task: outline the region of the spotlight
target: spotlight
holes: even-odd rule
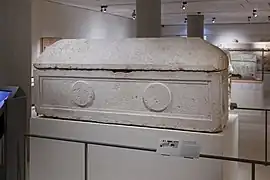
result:
[[[256,17],[258,16],[257,11],[255,8],[253,11],[253,17],[257,18]]]
[[[215,23],[216,22],[216,18],[214,16],[212,19],[212,23]]]
[[[197,12],[198,15],[201,15],[201,12]]]
[[[133,10],[132,15],[132,19],[135,20],[136,18],[136,10]]]
[[[187,18],[185,18],[184,21],[184,23],[187,23]]]
[[[270,21],[270,16],[268,16],[268,21]]]
[[[101,8],[101,12],[107,12],[107,10],[108,6],[106,5],[102,5]]]
[[[184,1],[182,4],[182,9],[185,10],[186,8],[187,2]]]
[[[248,16],[248,22],[252,21],[251,20],[251,16]]]

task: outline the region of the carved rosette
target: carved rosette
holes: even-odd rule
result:
[[[146,88],[143,95],[143,102],[146,108],[151,111],[156,112],[162,112],[166,110],[171,103],[172,101],[172,97],[170,89],[164,84],[160,83],[151,83],[153,84],[149,84]]]
[[[79,82],[74,83],[72,87],[71,94],[72,94],[71,98],[72,96],[71,102],[80,107],[87,107],[92,105],[94,100],[95,96],[94,92],[91,86],[86,82],[82,81],[77,81]]]

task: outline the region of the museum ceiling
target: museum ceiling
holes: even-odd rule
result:
[[[205,23],[209,24],[213,23],[213,18],[215,18],[215,23],[221,24],[248,23],[270,23],[270,0],[188,0],[184,1],[174,0],[162,0],[162,24],[167,25],[176,25],[185,23],[185,19],[187,14],[196,14],[200,11],[205,17]],[[102,5],[108,6],[106,13],[112,14],[129,18],[132,18],[132,13],[136,7],[136,0],[45,0],[47,1],[51,1],[63,3],[69,5],[81,7],[93,10],[100,11]],[[183,4],[186,7],[183,10]]]

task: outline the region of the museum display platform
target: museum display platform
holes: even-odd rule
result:
[[[83,141],[89,141],[105,143],[110,143],[122,145],[146,148],[157,148],[161,139],[173,139],[181,141],[193,141],[197,143],[201,146],[201,153],[205,154],[229,156],[230,157],[238,157],[238,115],[230,115],[229,121],[223,132],[219,133],[205,133],[159,129],[95,123],[56,119],[37,117],[31,118],[31,134],[45,136],[72,139]],[[88,175],[87,179],[92,180],[160,180],[168,179],[173,180],[236,180],[238,167],[237,163],[207,159],[194,159],[194,160],[171,156],[163,156],[155,152],[147,152],[108,147],[89,145],[88,148],[88,164],[87,162]],[[36,138],[31,138],[30,179],[48,180],[57,180],[61,179],[70,180],[80,180],[85,179],[84,164],[84,144]]]

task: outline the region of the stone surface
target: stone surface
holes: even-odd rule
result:
[[[214,46],[199,38],[149,38],[143,39],[127,39],[111,41],[107,40],[87,40],[83,39],[79,40],[62,40],[49,47],[37,60],[33,66],[39,69],[45,68],[80,69],[118,69],[122,70],[127,69],[132,70],[166,70],[170,71],[175,70],[210,71],[217,71],[226,70],[228,67],[228,62],[226,54],[221,50]]]
[[[35,90],[35,103],[37,112],[46,116],[79,120],[84,120],[107,123],[174,129],[179,129],[213,132],[222,131],[228,119],[228,60],[226,55],[220,50],[199,39],[182,39],[163,38],[159,39],[130,39],[111,42],[103,41],[71,40],[64,40],[47,49],[34,65],[36,69],[34,72],[36,85]]]
[[[95,94],[94,93],[94,92],[87,82],[82,81],[78,81],[72,85],[72,89],[71,93],[73,97],[72,98],[72,102],[76,105],[80,107],[85,107],[93,103]]]
[[[144,92],[143,99],[143,101],[146,107],[150,110],[156,112],[161,112],[165,110],[168,107],[172,100],[171,92],[169,88],[165,85],[161,83],[153,83],[148,85]]]

